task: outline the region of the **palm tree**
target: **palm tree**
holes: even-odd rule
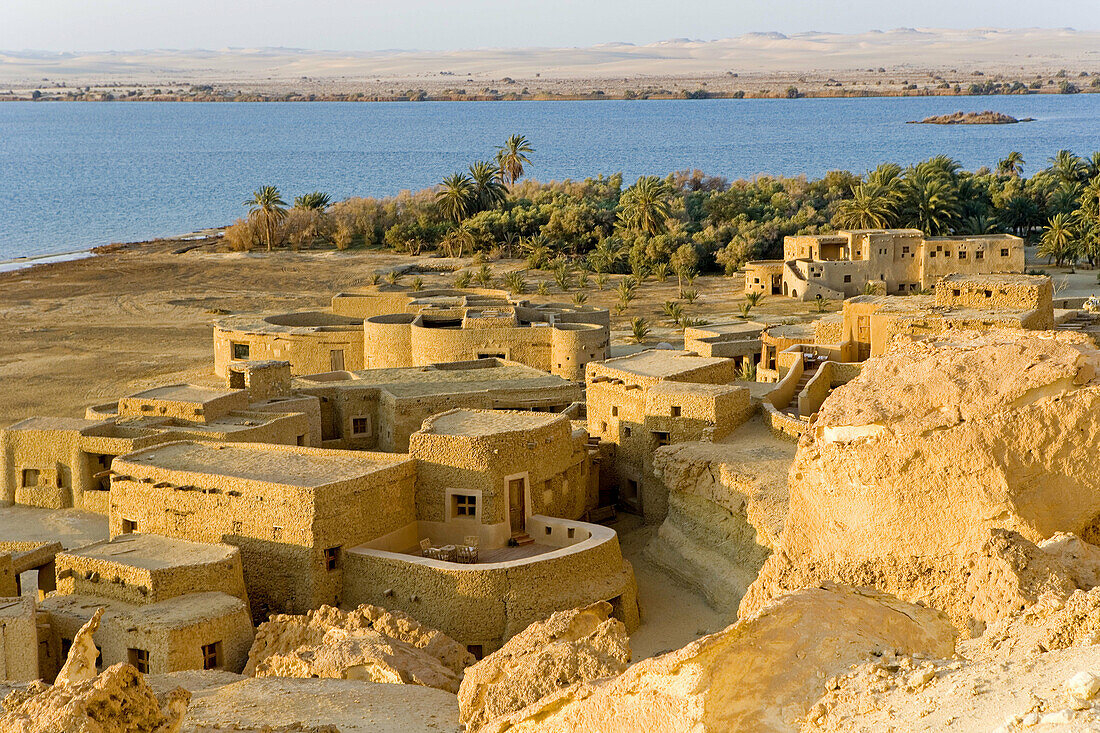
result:
[[[249,217],[260,219],[262,224],[268,252],[272,250],[275,228],[287,215],[286,204],[281,198],[281,194],[275,186],[265,186],[254,192],[252,198],[245,201],[244,205],[249,207]]]
[[[443,209],[444,214],[456,225],[472,213],[476,205],[476,187],[474,182],[464,174],[456,172],[442,181],[435,197]]]
[[[893,194],[897,189],[902,179],[903,170],[900,165],[893,163],[883,163],[867,174],[866,183],[872,185],[877,186],[882,189],[888,194]]]
[[[942,177],[916,171],[911,171],[904,181],[902,188],[902,216],[904,225],[918,229],[931,236],[949,234],[959,212],[959,201],[954,188],[949,181]]]
[[[514,186],[516,181],[524,174],[525,170],[524,166],[532,164],[529,155],[535,152],[526,137],[519,135],[511,135],[505,143],[497,148],[496,160],[504,178],[508,181],[508,186]]]
[[[326,193],[316,191],[296,197],[294,201],[294,208],[318,211],[322,211],[328,208],[331,203],[331,197]]]
[[[894,198],[887,190],[876,184],[866,183],[852,187],[853,198],[844,200],[839,203],[833,221],[834,225],[842,229],[888,229],[896,214]]]
[[[1005,158],[998,162],[997,167],[997,174],[1015,177],[1020,176],[1025,161],[1021,153],[1017,151],[1011,151]]]
[[[620,199],[619,220],[625,225],[650,236],[664,233],[667,229],[667,221],[670,215],[669,199],[672,192],[667,183],[656,176],[643,176],[632,186],[625,191]]]
[[[1036,253],[1040,256],[1056,259],[1056,265],[1061,266],[1066,259],[1076,259],[1073,250],[1076,238],[1072,220],[1069,214],[1063,212],[1055,215],[1050,219],[1040,241],[1040,246]]]
[[[448,256],[461,258],[465,247],[469,246],[472,252],[477,242],[477,237],[466,225],[459,225],[452,228],[444,237],[442,241],[448,252]]]
[[[635,317],[631,319],[631,340],[635,343],[642,343],[650,333],[651,327],[644,317]]]
[[[474,185],[474,196],[477,210],[490,210],[502,204],[506,200],[507,192],[502,180],[501,168],[488,161],[479,161],[469,167],[470,177]]]
[[[1049,170],[1065,184],[1075,184],[1080,182],[1086,173],[1086,165],[1083,160],[1068,150],[1062,149],[1049,159],[1051,164]]]

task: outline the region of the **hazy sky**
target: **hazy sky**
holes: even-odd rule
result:
[[[851,32],[911,26],[965,28],[1071,27],[1100,30],[1100,0],[779,0],[0,0],[0,50],[82,50],[278,46],[342,50],[371,50],[392,48],[445,49],[497,46],[581,46],[613,41],[643,43],[680,37],[709,40],[754,31],[798,32],[808,30]]]

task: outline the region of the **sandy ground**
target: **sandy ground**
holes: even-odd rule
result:
[[[975,30],[914,29],[910,28],[850,35],[812,32],[795,34],[757,33],[710,41],[678,39],[649,44],[609,43],[583,48],[509,48],[432,51],[347,52],[276,49],[105,52],[66,54],[0,51],[0,84],[22,97],[39,88],[46,95],[59,88],[87,87],[121,96],[130,88],[176,94],[194,85],[209,85],[218,90],[271,95],[398,94],[409,89],[422,89],[432,96],[462,89],[465,94],[587,95],[598,89],[609,96],[621,96],[623,92],[705,90],[724,93],[775,94],[792,85],[816,95],[859,92],[896,94],[934,88],[943,80],[963,86],[996,77],[1033,81],[1040,74],[1044,81],[1059,71],[1100,73],[1100,32],[1065,29]]]

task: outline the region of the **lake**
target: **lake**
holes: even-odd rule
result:
[[[246,212],[242,203],[259,185],[277,185],[288,201],[304,191],[323,190],[336,198],[388,194],[426,187],[475,160],[491,158],[494,147],[512,133],[526,134],[536,149],[531,176],[541,180],[572,178],[622,171],[628,183],[641,175],[696,168],[732,179],[762,174],[819,176],[832,168],[862,172],[886,160],[907,164],[945,152],[970,169],[991,166],[1011,150],[1021,151],[1031,174],[1061,147],[1084,155],[1100,147],[1100,94],[988,97],[929,97],[848,99],[549,102],[299,103],[0,103],[0,259],[78,250],[106,243],[178,234],[231,222]],[[937,114],[989,109],[1038,121],[998,126],[905,125],[906,121]]]

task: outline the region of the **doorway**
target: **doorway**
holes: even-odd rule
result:
[[[344,362],[344,351],[341,349],[330,350],[330,371],[336,372],[337,371],[343,371],[345,367]]]
[[[509,498],[509,510],[510,528],[512,535],[525,533],[525,513],[526,479],[521,477],[508,480]]]

